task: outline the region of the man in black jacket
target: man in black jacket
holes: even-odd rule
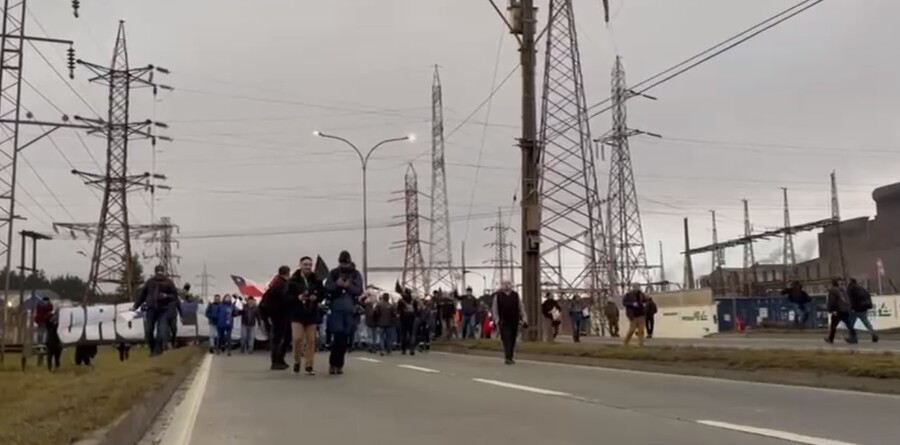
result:
[[[132,312],[144,306],[144,320],[146,340],[151,356],[160,355],[163,350],[169,330],[168,323],[168,311],[173,300],[177,298],[178,291],[173,281],[167,277],[163,266],[156,266],[154,270],[154,276],[147,281],[140,290],[137,301],[133,305]]]
[[[849,318],[850,324],[855,326],[855,322],[858,318],[871,334],[873,344],[877,343],[879,339],[878,333],[874,328],[868,318],[868,311],[874,308],[871,296],[867,290],[857,283],[856,279],[850,279],[847,291],[851,307],[851,313]]]
[[[408,350],[410,355],[415,355],[416,344],[415,335],[416,322],[419,315],[420,308],[418,302],[414,299],[410,290],[406,289],[397,305],[397,310],[399,317],[401,354],[406,355]]]
[[[782,291],[782,295],[787,296],[788,300],[797,306],[797,313],[798,311],[796,322],[801,328],[806,326],[809,315],[808,305],[813,299],[806,293],[800,281],[791,281],[790,287]]]
[[[269,335],[270,339],[271,365],[271,370],[284,370],[291,367],[285,362],[285,356],[289,339],[288,332],[290,328],[290,320],[286,306],[288,286],[288,282],[291,272],[289,266],[280,266],[278,274],[263,295],[260,305],[261,312],[268,318],[271,328]]]
[[[632,338],[636,332],[639,346],[643,346],[644,342],[646,323],[646,296],[641,289],[639,284],[634,284],[631,291],[625,294],[623,298],[623,305],[626,310],[626,316],[629,320],[629,328],[623,342],[627,346]]]
[[[287,292],[287,308],[290,318],[291,334],[294,359],[293,371],[295,374],[300,372],[301,362],[301,355],[305,356],[305,370],[308,375],[314,375],[315,336],[318,326],[319,306],[324,297],[324,286],[313,271],[313,260],[307,256],[300,259],[300,267],[291,277]]]
[[[839,278],[832,280],[832,286],[827,295],[826,307],[831,316],[830,320],[828,337],[824,338],[826,342],[833,343],[836,333],[836,329],[839,323],[843,322],[849,331],[849,337],[845,340],[849,343],[857,343],[857,334],[853,325],[850,320],[851,306],[849,296],[843,286],[843,280]]]
[[[507,280],[503,280],[501,284],[501,289],[493,295],[493,309],[494,319],[499,327],[501,340],[503,345],[505,360],[506,365],[514,364],[514,352],[519,326],[527,327],[527,319],[523,303],[519,295],[513,290],[511,281]]]

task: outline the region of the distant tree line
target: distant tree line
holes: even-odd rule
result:
[[[68,274],[48,277],[44,270],[40,270],[35,274],[26,274],[24,281],[26,291],[37,290],[50,290],[64,299],[81,303],[87,289],[87,282],[80,277]],[[112,304],[133,301],[134,295],[125,295],[124,286],[119,286],[114,293],[97,295],[90,298],[89,304]],[[138,290],[144,281],[143,268],[135,255],[131,263],[133,272],[132,277],[133,289]],[[22,283],[22,278],[20,272],[13,270],[10,276],[10,291],[11,295],[17,295]],[[5,289],[7,275],[4,268],[0,275],[0,293]]]

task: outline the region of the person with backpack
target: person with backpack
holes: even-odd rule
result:
[[[626,316],[629,321],[629,326],[628,331],[624,339],[624,345],[629,345],[632,337],[637,333],[639,347],[644,345],[646,322],[646,297],[641,289],[639,284],[634,284],[631,291],[625,294],[623,298],[623,304],[626,310]]]
[[[842,279],[837,278],[832,281],[832,286],[827,295],[826,306],[827,310],[830,314],[829,333],[825,340],[827,343],[834,343],[834,338],[836,334],[836,329],[839,323],[844,323],[848,330],[849,336],[846,341],[852,344],[858,342],[856,330],[850,320],[850,316],[852,308],[848,294],[844,288]]]
[[[849,319],[851,325],[855,325],[856,320],[859,319],[871,334],[872,342],[877,343],[879,339],[878,333],[873,327],[868,317],[868,311],[874,308],[871,296],[867,290],[859,284],[855,279],[851,279],[847,288],[847,293],[850,301],[851,311]]]

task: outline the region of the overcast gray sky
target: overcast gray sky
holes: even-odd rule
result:
[[[501,78],[517,65],[517,48],[486,0],[410,0],[299,2],[295,0],[238,1],[234,0],[95,0],[82,2],[81,19],[73,19],[67,0],[30,1],[29,34],[75,39],[79,58],[105,64],[110,60],[118,19],[126,19],[131,65],[157,64],[173,71],[165,81],[176,88],[154,104],[147,90],[134,92],[133,119],[153,118],[170,123],[174,143],[160,146],[157,165],[174,190],[157,195],[157,215],[170,216],[181,228],[179,272],[192,283],[206,261],[218,292],[234,292],[229,273],[263,281],[282,263],[295,264],[299,256],[321,254],[331,263],[345,247],[361,262],[361,177],[356,156],[343,145],[311,136],[312,130],[326,130],[365,145],[415,132],[418,141],[383,147],[372,160],[369,185],[370,265],[401,265],[403,254],[389,245],[405,236],[400,221],[402,202],[389,202],[402,187],[406,162],[415,161],[422,193],[430,186],[430,87],[433,65],[441,65],[447,131],[455,128],[491,91],[495,67]],[[895,56],[900,3],[890,0],[830,0],[768,33],[653,91],[658,101],[633,100],[629,104],[630,126],[665,135],[663,140],[634,139],[631,144],[649,259],[656,263],[658,241],[663,241],[669,278],[681,278],[681,218],[689,216],[695,245],[710,241],[709,209],[718,209],[720,238],[741,234],[741,198],[749,199],[755,228],[779,227],[782,220],[780,186],[790,187],[794,223],[829,217],[828,173],[837,168],[844,217],[875,214],[870,194],[873,187],[897,181],[900,161],[900,61]],[[609,73],[615,54],[623,55],[629,83],[636,83],[794,3],[781,0],[612,0],[613,25],[603,25],[601,0],[574,1],[589,103],[608,98]],[[459,260],[461,242],[467,241],[467,263],[476,264],[490,258],[488,226],[500,206],[509,222],[518,227],[518,216],[510,213],[518,178],[519,155],[514,139],[518,133],[520,80],[517,74],[494,96],[489,117],[483,109],[447,139],[447,170],[455,262]],[[39,173],[22,164],[22,228],[47,231],[51,221],[95,222],[100,201],[68,170],[96,170],[91,156],[103,163],[104,141],[86,136],[87,151],[73,131],[66,131],[53,138],[69,161],[47,140],[27,149],[24,156]],[[27,78],[57,106],[71,114],[93,114],[32,50],[27,56]],[[89,264],[77,251],[89,251],[86,241],[57,241],[41,245],[41,265],[50,273],[87,274]],[[105,88],[88,84],[82,70],[70,85],[105,115]],[[131,145],[131,171],[150,171],[150,145],[141,141]],[[56,119],[60,113],[29,88],[24,103],[41,118]],[[149,196],[133,195],[129,204],[138,223],[150,222]],[[64,69],[64,48],[39,46],[60,71]],[[814,255],[811,234],[798,239],[798,255]],[[609,129],[609,115],[591,121],[597,136]],[[757,259],[781,248],[776,241],[757,246]],[[372,282],[389,286],[396,276],[379,274]],[[695,271],[708,270],[710,259],[695,258]],[[727,252],[728,263],[740,265],[740,250]],[[541,22],[546,22],[547,1],[539,1]],[[609,166],[603,163],[600,183],[606,184]]]

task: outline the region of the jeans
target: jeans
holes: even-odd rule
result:
[[[580,310],[576,312],[571,312],[569,313],[572,326],[572,331],[573,341],[577,343],[580,342],[580,338],[582,329],[582,324],[584,320],[583,314]]]
[[[217,347],[220,351],[224,352],[228,349],[230,349],[231,342],[232,326],[221,326],[217,328]]]
[[[165,311],[149,310],[144,313],[144,323],[146,340],[151,356],[153,356],[161,354],[169,332],[167,324],[168,318]]]
[[[381,352],[386,353],[390,353],[392,350],[394,342],[394,327],[377,327],[376,330],[376,336],[379,342]]]
[[[254,338],[255,330],[255,326],[248,326],[242,325],[241,330],[241,339],[240,343],[241,347],[241,352],[244,353],[253,352],[254,348],[255,336]]]
[[[856,321],[857,319],[861,321],[873,337],[877,338],[878,334],[872,325],[868,317],[868,311],[862,311],[860,312],[852,312],[849,317],[849,324],[855,327]]]
[[[217,343],[217,329],[216,325],[212,323],[208,323],[208,331],[209,347],[211,351],[216,347]]]
[[[461,323],[462,325],[462,336],[464,339],[475,338],[475,320],[474,313],[470,315],[462,315]]]

